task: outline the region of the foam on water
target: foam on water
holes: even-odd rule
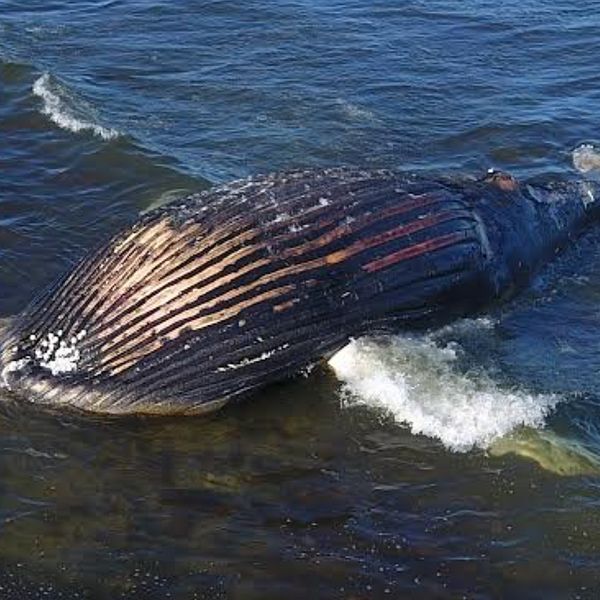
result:
[[[361,106],[343,99],[338,99],[337,103],[344,115],[354,120],[363,121],[372,121],[376,120],[374,113],[367,109]]]
[[[86,112],[81,107],[76,104],[74,99],[65,88],[52,79],[48,73],[44,73],[33,83],[32,92],[43,100],[42,113],[58,126],[74,133],[89,131],[105,140],[110,140],[119,136],[119,132],[114,129],[105,127],[94,122],[82,113]],[[87,112],[92,112],[90,106]]]
[[[445,343],[436,334],[422,337],[400,336],[354,340],[330,359],[329,363],[343,384],[343,398],[346,405],[361,404],[386,410],[399,423],[407,425],[413,433],[426,435],[440,440],[449,450],[466,451],[475,447],[488,448],[494,441],[521,426],[540,427],[560,399],[556,396],[529,393],[523,390],[506,388],[497,384],[483,369],[462,371],[457,362],[463,348],[456,342]]]
[[[577,147],[572,152],[572,160],[575,168],[582,173],[586,174],[596,172],[596,174],[600,172],[600,148],[594,144],[584,143]]]

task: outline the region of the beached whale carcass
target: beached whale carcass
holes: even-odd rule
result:
[[[341,348],[352,337],[376,331],[433,325],[475,312],[522,287],[536,269],[598,215],[598,186],[589,182],[565,182],[539,187],[517,183],[511,176],[493,171],[481,179],[431,180],[384,171],[329,169],[288,172],[246,179],[186,197],[146,214],[86,257],[10,323],[1,340],[2,381],[7,388],[32,400],[106,413],[193,414],[212,410],[272,382],[297,373],[302,367]]]

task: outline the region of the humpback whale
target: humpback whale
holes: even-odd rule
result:
[[[478,179],[429,179],[387,171],[340,168],[304,170],[252,177],[185,197],[145,214],[88,255],[38,297],[0,333],[0,380],[5,387],[32,401],[113,414],[197,414],[213,410],[271,383],[293,375],[304,367],[336,352],[352,337],[375,332],[434,326],[478,311],[512,295],[528,281],[533,273],[599,215],[600,186],[588,181],[566,181],[543,185],[520,183],[508,174],[493,171]]]

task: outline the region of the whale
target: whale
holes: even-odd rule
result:
[[[0,382],[11,394],[37,403],[107,414],[193,415],[213,411],[277,381],[289,378],[335,353],[352,338],[373,333],[428,328],[477,313],[515,295],[543,265],[600,217],[599,183],[578,179],[546,183],[520,182],[505,172],[490,171],[479,177],[430,178],[384,170],[333,168],[300,170],[250,177],[180,198],[143,215],[87,254],[0,330]]]

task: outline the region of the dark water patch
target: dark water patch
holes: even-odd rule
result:
[[[183,193],[205,187],[206,182],[188,177],[180,172],[173,160],[157,156],[125,138],[105,140],[89,132],[75,133],[60,128],[39,111],[42,100],[32,95],[32,87],[40,74],[29,67],[13,63],[2,63],[0,67],[0,81],[6,100],[0,110],[0,131],[3,137],[3,150],[0,159],[4,176],[0,199],[0,229],[3,242],[3,259],[0,265],[0,309],[5,315],[14,312],[38,289],[48,283],[88,249],[137,217],[140,211],[170,192]]]
[[[398,8],[386,4],[299,2],[264,4],[206,3],[195,9],[164,3],[115,3],[105,8],[79,3],[27,11],[9,1],[2,21],[7,32],[0,46],[41,69],[67,76],[112,119],[113,128],[130,132],[147,147],[177,158],[187,168],[212,180],[302,164],[373,163],[380,166],[449,167],[447,151],[438,147],[439,136],[479,126],[493,114],[498,122],[508,125],[526,110],[532,116],[551,115],[554,129],[566,118],[573,120],[567,131],[558,134],[533,124],[521,138],[524,154],[530,141],[547,146],[548,163],[557,157],[551,139],[569,134],[574,142],[596,124],[584,111],[598,97],[586,34],[593,26],[594,10],[563,4],[533,8],[514,1],[498,7],[482,2],[467,10],[440,3],[413,2]],[[468,136],[453,150],[453,167],[474,166],[473,158],[507,142],[483,131],[474,145]],[[528,168],[505,157],[499,166]],[[339,102],[357,108],[344,113],[334,109]],[[52,36],[32,36],[32,30],[53,32]],[[377,117],[366,124],[360,116],[367,114]],[[544,165],[540,163],[527,170],[540,172]]]
[[[596,572],[579,561],[593,561],[597,524],[592,506],[588,511],[571,507],[572,493],[581,486],[545,473],[528,463],[473,454],[456,455],[440,452],[436,443],[409,435],[367,413],[347,413],[331,400],[328,381],[317,377],[274,389],[262,399],[233,408],[212,419],[164,420],[160,419],[98,420],[61,413],[44,413],[31,406],[7,406],[0,422],[0,434],[12,451],[2,453],[1,468],[11,489],[0,500],[4,521],[1,555],[7,585],[25,564],[28,575],[19,579],[24,589],[52,585],[63,593],[85,593],[90,597],[187,597],[194,589],[199,597],[277,598],[283,588],[293,598],[303,594],[307,577],[314,597],[399,595],[453,597],[459,593],[477,597],[529,587],[570,593],[582,586],[596,584]],[[577,568],[577,582],[554,575],[548,583],[541,568],[525,572],[526,557],[534,553],[559,574]]]

